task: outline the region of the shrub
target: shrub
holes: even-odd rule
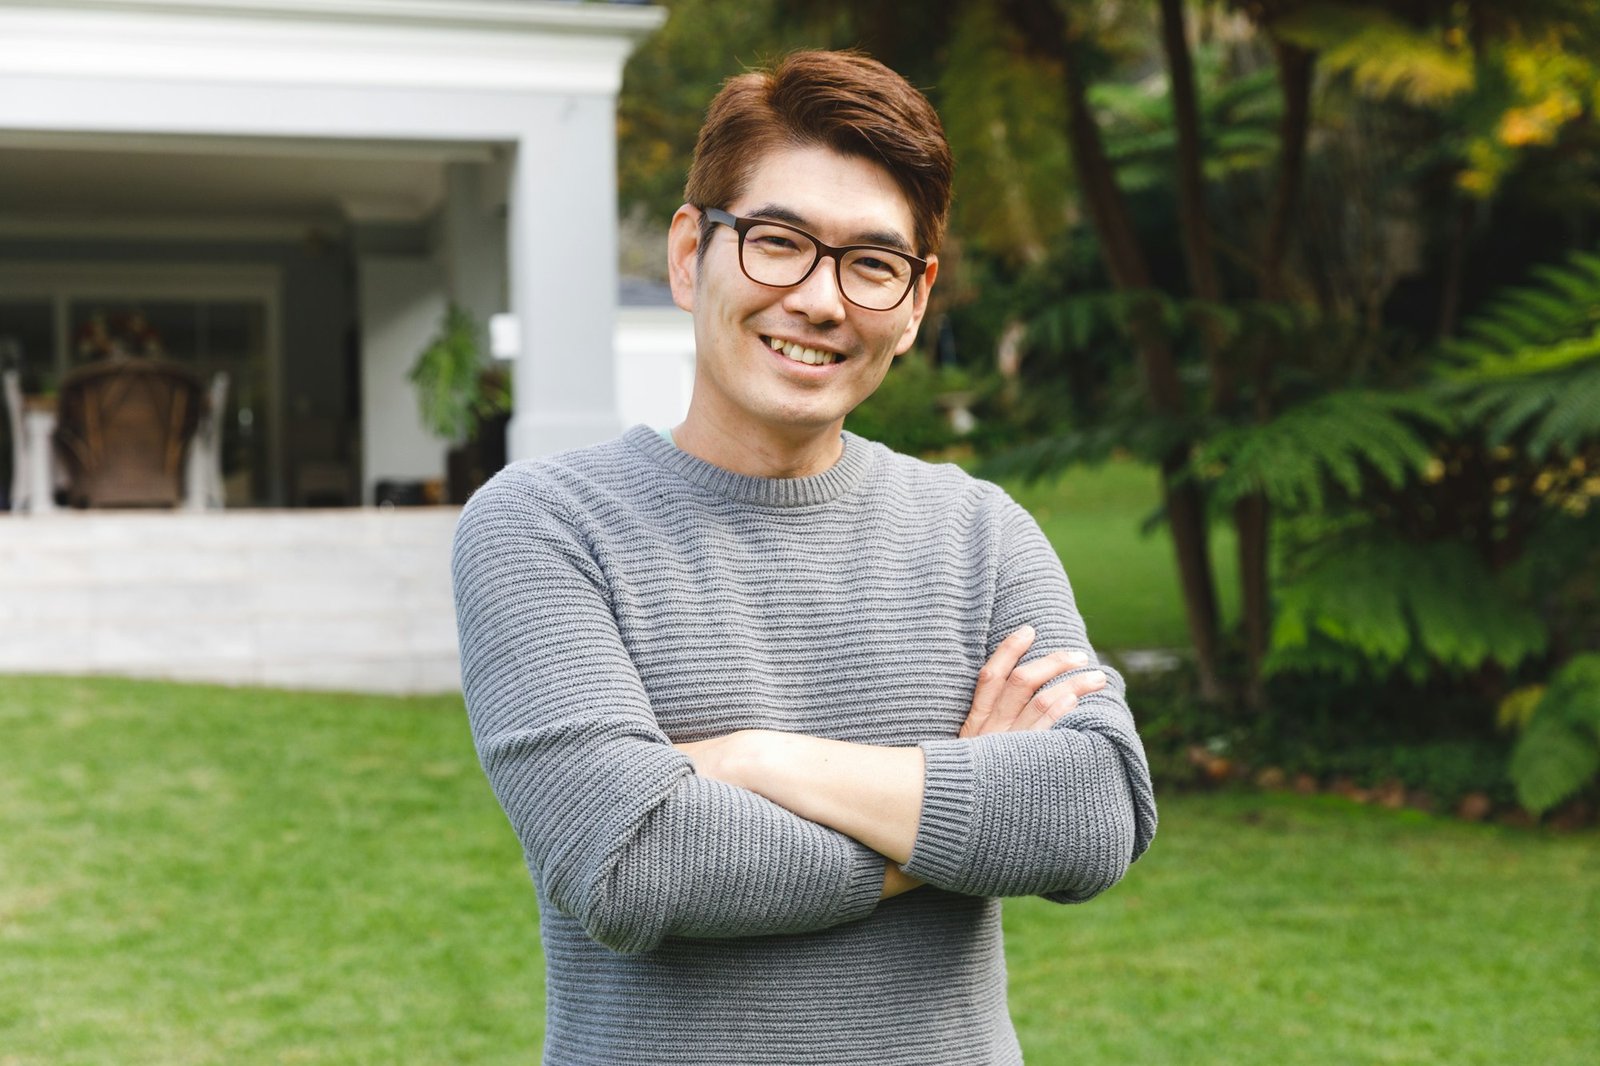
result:
[[[1533,814],[1542,814],[1600,778],[1600,653],[1576,656],[1556,673],[1535,704],[1530,719],[1513,752],[1509,771],[1520,803]]]
[[[947,402],[952,395],[964,392],[977,393],[970,378],[960,370],[934,367],[912,354],[896,360],[879,388],[847,417],[846,429],[906,454],[921,455],[949,448],[960,440],[961,436],[952,425]]]

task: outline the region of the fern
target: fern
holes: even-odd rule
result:
[[[1421,680],[1435,664],[1468,671],[1492,661],[1507,669],[1544,650],[1549,638],[1540,616],[1494,583],[1481,561],[1464,546],[1449,544],[1422,545],[1365,538],[1338,549],[1326,546],[1321,554],[1282,582],[1267,671],[1282,672],[1315,663],[1325,668],[1359,659],[1381,674],[1402,672]],[[1353,665],[1338,670],[1347,675],[1355,672]]]
[[[1153,461],[1174,444],[1182,430],[1168,421],[1151,419],[1142,415],[1127,420],[1118,420],[1063,432],[1004,450],[982,460],[974,471],[978,476],[993,480],[1018,480],[1032,483],[1071,467],[1102,464],[1115,453],[1126,450],[1146,461]]]
[[[1252,493],[1263,493],[1275,507],[1286,511],[1322,509],[1330,487],[1336,486],[1351,496],[1358,496],[1367,477],[1374,474],[1392,487],[1399,487],[1424,468],[1432,456],[1429,445],[1415,427],[1420,423],[1445,428],[1451,421],[1444,409],[1426,395],[1401,393],[1387,394],[1354,390],[1330,394],[1294,407],[1265,425],[1236,427],[1219,433],[1198,450],[1193,466],[1198,475],[1213,478],[1212,495],[1222,507]]]
[[[1438,34],[1414,28],[1377,7],[1355,7],[1345,4],[1311,3],[1273,21],[1273,33],[1319,54],[1319,64],[1329,70],[1348,73],[1356,87],[1367,95],[1380,98],[1398,96],[1413,104],[1430,105],[1445,103],[1471,90],[1475,82],[1474,62],[1469,48],[1449,45]]]
[[[1510,770],[1521,804],[1536,815],[1548,810],[1594,781],[1600,770],[1600,654],[1589,653],[1577,656],[1564,665],[1552,678],[1512,756]]]
[[[1561,264],[1536,268],[1539,285],[1512,288],[1463,325],[1463,338],[1445,344],[1440,352],[1447,365],[1441,395],[1459,404],[1467,421],[1481,424],[1491,444],[1521,443],[1532,457],[1543,462],[1558,452],[1574,454],[1600,438],[1600,256],[1576,251]]]

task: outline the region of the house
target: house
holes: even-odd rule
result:
[[[402,692],[447,689],[458,681],[447,565],[453,509],[332,507],[373,503],[379,482],[439,478],[446,447],[423,429],[408,371],[452,302],[504,327],[495,343],[514,363],[514,409],[506,439],[513,460],[598,441],[636,420],[666,425],[682,414],[692,365],[692,331],[659,290],[631,286],[618,311],[615,103],[625,57],[666,15],[639,4],[486,0],[0,0],[0,358],[19,361],[26,391],[40,394],[113,343],[154,347],[205,375],[228,373],[221,451],[227,509],[202,513],[76,512],[0,519],[0,672],[93,672],[239,683]]]
[[[445,447],[422,428],[408,370],[453,300],[481,322],[508,312],[516,321],[514,410],[507,441],[514,459],[592,442],[619,431],[618,346],[644,375],[639,337],[661,337],[658,311],[618,342],[614,108],[624,59],[666,12],[634,4],[483,0],[0,0],[0,338],[21,363],[27,390],[42,391],[105,348],[105,330],[136,333],[202,373],[228,372],[222,467],[229,506],[275,507],[372,501],[379,481],[440,477]],[[654,376],[680,378],[682,324],[668,368]],[[659,400],[659,387],[633,391]]]

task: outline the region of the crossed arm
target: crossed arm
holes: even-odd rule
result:
[[[898,868],[910,860],[922,811],[925,771],[923,749],[859,744],[770,730],[742,730],[711,739],[673,745],[692,759],[698,774],[755,792],[797,815],[845,834],[885,857],[884,899],[922,885]],[[959,734],[961,738],[1049,729],[1076,705],[1080,696],[1105,688],[1106,676],[1098,670],[1070,673],[1089,664],[1082,652],[1060,651],[1024,665],[1019,663],[1037,635],[1029,625],[1007,636],[979,673],[970,712]]]
[[[521,844],[542,899],[598,942],[623,953],[650,950],[668,936],[738,937],[825,929],[869,915],[880,898],[926,881],[948,891],[985,896],[1040,894],[1063,903],[1086,899],[1108,886],[1147,845],[1156,823],[1143,754],[1114,675],[1104,690],[1088,691],[1088,674],[1039,689],[1073,663],[1064,658],[1019,665],[1026,638],[994,653],[979,683],[961,736],[922,741],[917,748],[876,748],[744,730],[695,745],[675,746],[665,733],[613,612],[610,578],[555,489],[505,478],[474,495],[458,528],[453,562],[465,700],[481,763]],[[1059,559],[1019,508],[1017,542],[1006,554],[993,600],[992,632],[1008,632],[1037,617],[1040,646],[1088,651]]]

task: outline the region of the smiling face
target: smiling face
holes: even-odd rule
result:
[[[909,350],[926,309],[928,292],[938,269],[934,258],[901,305],[886,311],[870,311],[846,301],[840,293],[833,258],[824,259],[804,282],[788,289],[753,283],[740,268],[737,234],[725,225],[711,227],[701,256],[701,212],[686,204],[674,217],[669,238],[669,265],[675,301],[694,315],[697,351],[695,389],[684,431],[780,452],[828,446],[836,459],[838,434],[846,414],[877,388],[895,357]],[[912,208],[886,170],[873,162],[818,146],[775,151],[760,161],[736,202],[718,206],[737,216],[766,218],[796,225],[830,245],[869,244],[899,247],[916,255]]]

